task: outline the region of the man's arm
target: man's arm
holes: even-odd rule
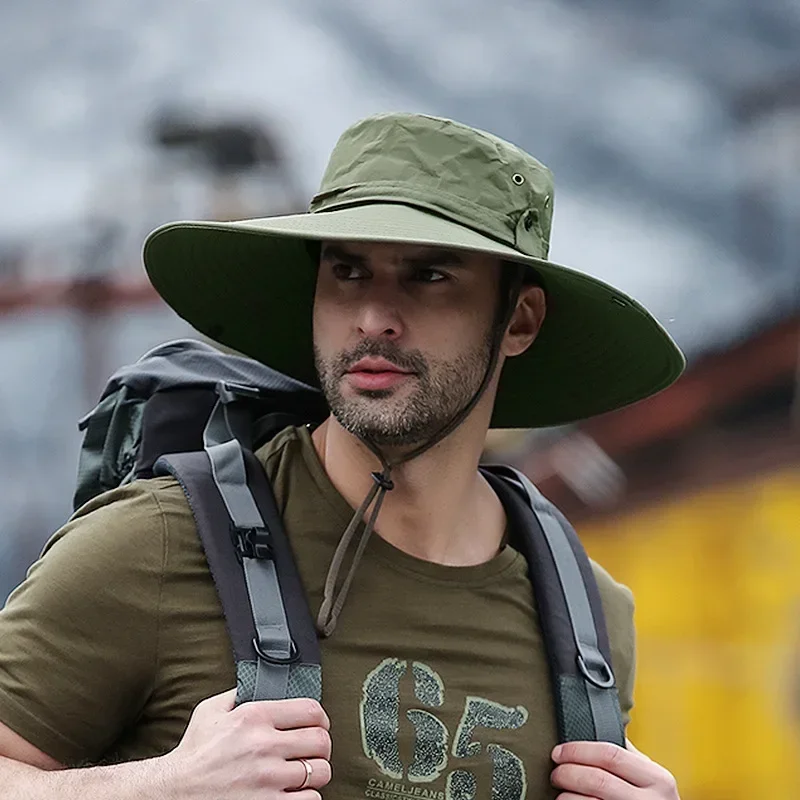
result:
[[[156,796],[162,800],[268,800],[290,790],[296,800],[320,800],[319,790],[331,779],[329,721],[319,702],[303,699],[254,702],[234,708],[235,690],[205,700],[196,708],[181,742],[172,752],[160,757],[117,765],[79,769],[67,769],[0,723],[0,785],[4,786],[3,800],[130,800]],[[308,763],[312,773],[304,790],[294,791],[304,783],[308,772],[301,759]]]
[[[4,785],[4,796],[10,800],[43,800],[57,796],[63,800],[104,800],[113,797],[125,800],[139,796],[157,796],[149,793],[154,790],[153,780],[161,777],[159,789],[166,789],[166,783],[150,763],[136,762],[115,767],[66,771],[63,765],[27,741],[4,724],[0,722],[0,785]],[[173,795],[162,794],[166,798]]]
[[[4,796],[9,800],[51,800],[55,797],[65,800],[113,800],[133,800],[140,797],[176,798],[174,794],[167,794],[163,781],[153,784],[153,778],[157,777],[147,761],[134,762],[113,767],[73,770],[58,772],[49,771],[0,756],[0,782],[4,787]]]
[[[6,725],[0,721],[0,759],[8,759],[35,767],[41,770],[57,770],[65,768],[59,762],[30,743]],[[2,767],[0,767],[0,775],[2,775]]]

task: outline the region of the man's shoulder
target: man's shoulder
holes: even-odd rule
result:
[[[302,452],[305,443],[307,428],[294,426],[289,426],[283,429],[267,442],[255,451],[255,455],[265,468],[269,477],[272,478],[274,473],[280,468],[280,463]]]
[[[615,580],[609,572],[597,562],[590,558],[589,560],[600,594],[603,605],[607,615],[612,611],[618,614],[623,614],[626,618],[632,615],[634,604],[633,594],[627,586]]]
[[[135,480],[130,483],[105,492],[90,500],[75,511],[69,521],[74,521],[100,512],[108,514],[123,511],[136,514],[148,514],[165,504],[170,508],[184,496],[180,484],[171,476]]]
[[[590,563],[599,591],[610,639],[613,646],[627,650],[632,649],[634,645],[634,597],[632,591],[625,585],[615,580],[609,572],[594,560],[590,559]]]
[[[68,540],[70,548],[89,547],[100,553],[112,549],[119,555],[119,547],[130,551],[130,556],[135,556],[145,543],[164,539],[169,529],[192,524],[191,511],[183,491],[177,481],[171,477],[159,477],[134,482],[103,493],[84,504],[72,515],[65,525],[52,536],[44,547],[43,555],[64,546]]]
[[[155,540],[197,539],[194,519],[187,497],[177,480],[170,475],[146,479],[140,479],[100,494],[79,508],[62,528],[53,535],[45,546],[44,553],[56,548],[65,540],[70,540],[70,548],[75,548],[80,540],[93,547],[102,541],[101,547],[130,550],[132,556],[148,544],[155,545]],[[278,480],[295,454],[300,454],[304,445],[300,428],[289,427],[280,432],[256,453],[271,482]]]
[[[255,454],[262,465],[273,490],[279,509],[283,511],[290,494],[296,492],[299,486],[304,488],[307,482],[303,480],[296,481],[298,474],[302,474],[303,470],[298,471],[298,464],[304,462],[309,468],[314,459],[313,448],[309,427],[288,426],[281,431],[268,442],[257,450]]]

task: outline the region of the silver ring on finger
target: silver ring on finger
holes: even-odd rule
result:
[[[310,783],[313,773],[313,769],[311,764],[305,759],[301,758],[297,760],[304,766],[305,770],[305,776],[302,783],[291,791],[300,791],[308,787]]]

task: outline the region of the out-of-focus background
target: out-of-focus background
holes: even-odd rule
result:
[[[0,13],[0,342],[0,603],[20,580],[46,538],[69,514],[80,438],[75,423],[95,402],[108,374],[164,340],[193,333],[152,294],[141,269],[140,244],[151,227],[174,218],[231,218],[299,211],[309,201],[337,135],[355,118],[383,110],[416,110],[460,119],[515,141],[552,167],[558,181],[552,257],[613,282],[649,306],[687,352],[690,370],[671,390],[628,409],[558,430],[491,433],[486,450],[524,468],[573,519],[592,554],[637,595],[639,664],[632,740],[678,775],[684,800],[796,800],[800,794],[800,4],[797,0],[662,0],[658,2],[562,0],[228,0],[225,4],[196,0],[4,0]]]

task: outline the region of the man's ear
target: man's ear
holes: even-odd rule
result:
[[[535,285],[528,285],[521,288],[515,309],[505,334],[501,348],[501,352],[508,357],[519,355],[527,350],[533,342],[538,334],[545,319],[546,307],[545,291],[540,287]]]

